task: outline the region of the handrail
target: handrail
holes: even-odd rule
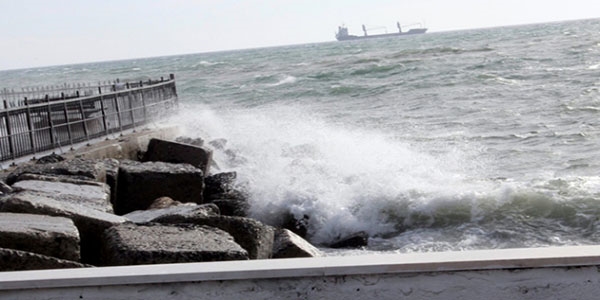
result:
[[[9,107],[7,100],[3,99],[4,109],[0,109],[0,162],[11,160],[66,146],[72,146],[77,143],[134,128],[161,117],[178,106],[178,101],[174,75],[172,73],[167,80],[140,82],[126,82],[113,85],[110,92],[104,92],[101,87],[97,87],[97,94],[80,96],[79,90],[73,96],[62,93],[62,98],[50,99],[48,95],[42,98],[34,99],[23,98],[23,105]]]

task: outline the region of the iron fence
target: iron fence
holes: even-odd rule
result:
[[[167,79],[140,82],[120,82],[116,81],[109,85],[86,85],[84,89],[66,89],[62,91],[57,90],[52,94],[47,92],[41,97],[29,98],[33,93],[24,95],[27,91],[19,92],[18,96],[8,93],[0,93],[5,108],[0,110],[0,161],[13,160],[17,158],[74,144],[130,129],[147,123],[173,111],[178,104],[174,74]],[[20,101],[8,97],[19,97]],[[42,89],[38,89],[33,92],[38,93]]]

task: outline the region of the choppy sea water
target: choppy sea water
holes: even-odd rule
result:
[[[176,74],[182,112],[170,121],[182,125],[187,136],[227,140],[225,150],[214,150],[219,171],[237,171],[239,184],[250,194],[251,215],[269,224],[279,225],[283,213],[309,217],[309,240],[318,245],[361,230],[370,234],[369,246],[356,252],[410,252],[597,244],[600,238],[600,19],[439,33],[395,38],[302,45],[6,71],[0,71],[0,88],[97,81],[117,78],[138,80]]]

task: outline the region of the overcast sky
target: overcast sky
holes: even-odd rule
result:
[[[431,32],[600,17],[600,0],[572,0],[568,1],[542,0],[355,0],[162,0],[0,0],[0,70],[31,67],[170,55],[293,44],[332,41],[338,24],[346,24],[352,32],[360,34],[361,23],[370,27],[385,26],[392,31],[397,20],[404,24],[423,23]]]

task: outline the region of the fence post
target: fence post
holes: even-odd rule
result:
[[[45,97],[47,104],[48,124],[50,128],[50,139],[52,146],[52,148],[54,148],[56,143],[55,138],[54,136],[55,132],[52,119],[52,112],[48,94],[46,94]]]
[[[79,105],[79,109],[81,116],[81,121],[83,125],[84,133],[85,136],[88,141],[89,141],[89,137],[87,125],[86,123],[87,119],[84,112],[82,101],[81,99],[78,99]],[[77,94],[79,98],[79,91],[77,91]]]
[[[71,147],[73,146],[72,134],[70,121],[68,115],[68,110],[67,105],[65,100],[64,102],[64,93],[60,93],[62,94],[63,101],[63,106],[64,112],[63,110],[65,121],[65,123],[67,127],[68,136]]]
[[[119,94],[115,93],[115,108],[116,108],[119,125],[120,132],[122,135],[123,130],[122,126],[122,122],[120,109],[118,101],[118,95]]]
[[[108,129],[106,117],[106,113],[104,103],[104,97],[102,93],[102,89],[99,85],[98,89],[100,97],[100,102],[102,114],[102,118],[103,124],[105,131],[105,135],[109,136],[108,135]]]
[[[34,137],[34,128],[32,123],[30,107],[29,108],[29,103],[27,97],[24,98],[24,103],[26,107],[26,118],[28,129],[29,137],[31,145],[31,149],[34,155],[36,154],[36,147]]]
[[[135,131],[135,125],[134,106],[132,98],[133,100],[134,95],[131,91],[129,82],[126,83],[127,90],[128,88],[127,98],[129,105],[129,109],[132,122],[132,126],[134,133]]]
[[[6,116],[5,120],[8,137],[9,146],[9,150],[13,161],[16,157],[16,155],[14,147],[14,138],[12,134],[11,124],[10,119],[10,115],[8,109],[8,104],[7,100],[4,100],[3,102],[6,109],[5,112]]]

